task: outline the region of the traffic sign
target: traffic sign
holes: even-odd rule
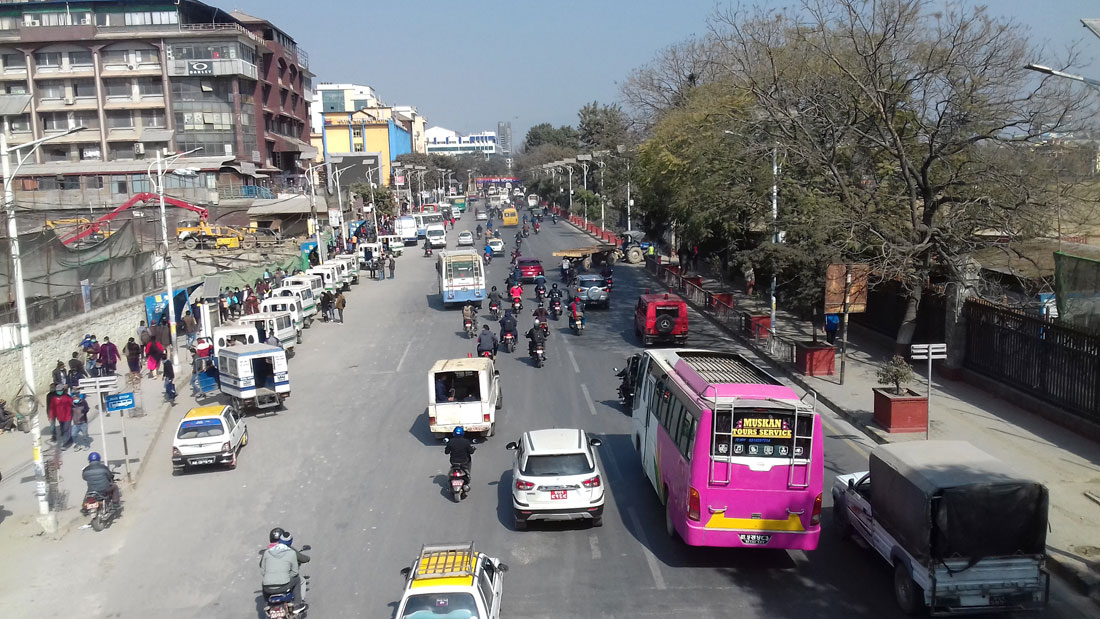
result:
[[[104,376],[82,379],[79,382],[79,386],[82,392],[87,393],[103,393],[113,391],[117,388],[118,376]]]
[[[945,342],[937,344],[911,344],[911,358],[915,360],[938,360],[947,358],[947,351]]]
[[[125,393],[111,394],[104,397],[107,411],[119,411],[136,407],[135,406],[134,392]]]

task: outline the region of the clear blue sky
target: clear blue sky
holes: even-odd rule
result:
[[[648,61],[660,48],[706,30],[706,19],[717,4],[708,0],[561,0],[537,2],[533,0],[413,0],[382,2],[375,0],[315,0],[311,2],[279,0],[205,0],[225,10],[237,9],[267,19],[291,35],[309,54],[316,81],[365,84],[373,86],[387,104],[416,106],[428,121],[463,133],[496,129],[497,120],[512,121],[514,141],[522,141],[527,128],[536,123],[573,124],[579,107],[589,101],[612,102],[618,99],[618,85],[632,69]],[[1082,71],[1100,79],[1100,66],[1093,59],[1100,57],[1100,42],[1081,26],[1079,18],[1100,17],[1100,5],[1091,0],[994,0],[986,3],[994,14],[1010,16],[1031,26],[1035,38],[1060,46],[1071,40],[1080,40],[1088,62]]]

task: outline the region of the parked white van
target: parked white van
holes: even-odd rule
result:
[[[272,290],[273,296],[265,301],[280,299],[294,299],[300,304],[303,327],[308,328],[312,323],[319,310],[312,288],[307,285],[297,285],[285,286]],[[270,311],[264,309],[263,303],[261,303],[261,311]]]
[[[287,296],[273,296],[263,300],[260,303],[260,312],[285,312],[289,313],[296,330],[298,331],[298,343],[301,343],[301,332],[305,327],[306,320],[301,300],[296,295],[292,294]]]
[[[241,324],[250,325],[257,331],[258,337],[262,343],[268,343],[267,340],[273,333],[279,341],[281,347],[291,352],[295,345],[301,341],[301,332],[295,328],[294,322],[290,312],[262,312],[244,315],[237,321]]]
[[[297,286],[305,286],[311,289],[312,293],[312,297],[315,301],[319,300],[321,294],[325,289],[324,279],[321,275],[312,273],[299,273],[284,279],[282,283],[282,287]]]
[[[322,278],[324,290],[334,293],[343,288],[344,282],[341,273],[338,269],[337,265],[331,261],[311,268],[306,273],[318,276]]]

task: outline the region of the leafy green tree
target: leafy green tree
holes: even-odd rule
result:
[[[555,128],[549,123],[541,123],[530,127],[524,141],[524,149],[528,150],[533,149],[545,144],[553,145],[571,149],[574,154],[579,146],[579,135],[576,129],[566,125]]]

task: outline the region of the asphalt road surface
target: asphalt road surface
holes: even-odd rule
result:
[[[173,426],[190,405],[183,385],[179,404],[138,489],[126,495],[124,514],[106,531],[76,530],[59,542],[38,539],[18,540],[0,563],[0,606],[8,617],[175,618],[262,616],[258,555],[273,525],[292,530],[297,545],[310,544],[310,617],[391,617],[403,586],[399,570],[411,563],[423,543],[474,540],[480,550],[507,562],[502,617],[740,617],[783,618],[900,616],[891,594],[891,571],[873,552],[832,536],[828,489],[835,474],[865,469],[867,439],[826,411],[825,528],[817,551],[691,549],[665,536],[662,507],[643,475],[630,439],[630,419],[618,403],[612,369],[638,348],[631,321],[634,300],[651,282],[640,267],[617,267],[611,309],[588,311],[588,328],[580,337],[569,333],[564,318],[553,325],[545,368],[531,366],[523,339],[516,355],[499,355],[504,397],[496,435],[477,448],[470,499],[455,505],[444,485],[448,459],[426,428],[427,371],[436,359],[462,357],[474,351],[474,342],[463,337],[460,311],[441,308],[433,261],[411,246],[397,264],[397,280],[363,281],[349,294],[345,325],[315,323],[290,361],[292,394],[285,412],[247,420],[250,439],[235,470],[208,470],[173,477],[169,459]],[[525,430],[547,427],[581,427],[604,440],[598,451],[608,491],[603,527],[568,524],[533,525],[527,533],[512,530],[509,487],[512,454],[503,447]],[[551,282],[557,279],[552,250],[588,243],[585,237],[566,225],[547,223],[524,243],[524,254],[542,257]],[[1055,582],[1048,617],[1094,617],[1096,608]],[[740,350],[704,319],[693,313],[690,346]],[[502,288],[508,261],[500,258],[490,267],[491,282]],[[529,302],[519,332],[531,325]],[[458,229],[476,226],[469,214]]]

